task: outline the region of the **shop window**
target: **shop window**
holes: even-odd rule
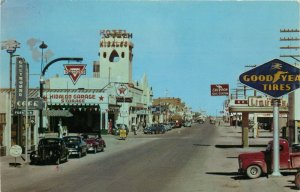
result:
[[[106,52],[103,53],[103,58],[106,58]]]
[[[121,54],[122,59],[123,58],[125,57],[125,53],[123,51]]]

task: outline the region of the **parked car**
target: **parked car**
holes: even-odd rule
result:
[[[63,161],[66,162],[68,161],[69,153],[68,149],[63,139],[59,138],[44,138],[39,141],[39,142],[37,151],[33,151],[30,155],[30,159],[32,164],[39,164],[52,163],[59,164]]]
[[[163,124],[167,132],[168,131],[172,130],[172,125],[170,123],[167,123]]]
[[[159,124],[153,124],[149,126],[144,129],[144,133],[147,134],[154,134],[165,133],[166,131],[165,127],[163,126],[165,125]]]
[[[103,152],[105,147],[106,147],[105,141],[101,138],[95,137],[92,137],[85,139],[85,141],[87,145],[87,151],[90,152],[97,153],[99,151]]]
[[[181,128],[182,124],[181,122],[177,120],[177,122],[176,120],[173,126],[173,128]]]
[[[192,125],[193,124],[189,121],[185,121],[187,122],[184,122],[184,127],[191,127]]]
[[[67,137],[63,137],[63,139],[65,142],[69,150],[69,154],[72,155],[77,155],[79,159],[87,154],[87,145],[86,143],[81,136],[65,136]]]
[[[273,140],[269,141],[268,145],[265,151],[248,153],[243,153],[238,156],[239,168],[239,173],[245,174],[250,178],[252,179],[260,177],[262,174],[266,174],[272,171],[273,153],[272,154],[273,148]],[[279,152],[280,160],[279,165],[280,163],[280,169],[285,170],[293,170],[291,169],[299,170],[300,166],[300,152],[293,152],[298,150],[292,148],[291,152],[290,149],[288,141],[284,139],[280,139],[279,142],[279,147],[280,151]]]
[[[126,130],[126,134],[128,135],[129,131],[129,129],[127,125],[125,124],[115,124],[115,125],[112,130],[112,134],[115,135],[120,135],[120,129],[123,128]]]

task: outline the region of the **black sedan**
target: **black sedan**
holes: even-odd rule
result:
[[[65,136],[67,137],[63,137],[63,139],[65,142],[69,150],[69,154],[72,155],[77,155],[78,158],[82,158],[81,157],[86,155],[87,153],[87,145],[86,143],[81,136]]]
[[[165,125],[159,124],[154,124],[150,125],[151,126],[145,128],[144,130],[144,134],[154,134],[165,133],[166,131],[165,127],[163,126]]]
[[[39,164],[52,163],[59,164],[63,161],[68,161],[69,153],[68,149],[63,139],[59,138],[44,138],[39,141],[39,142],[37,151],[33,151],[30,155],[31,164]]]

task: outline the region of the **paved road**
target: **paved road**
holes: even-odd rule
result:
[[[237,191],[287,191],[294,190],[290,180],[292,176],[286,177],[286,180],[281,178],[279,182],[275,179],[269,179],[265,177],[254,180],[249,180],[242,176],[237,175],[237,156],[243,149],[229,148],[220,148],[218,144],[235,144],[236,138],[232,138],[227,135],[228,131],[222,128],[217,128],[209,124],[201,125],[197,124],[190,128],[175,129],[165,134],[159,135],[141,135],[135,136],[131,135],[126,141],[118,140],[112,136],[104,136],[108,146],[105,152],[96,154],[91,154],[81,159],[70,159],[69,162],[57,166],[53,165],[43,166],[33,166],[29,165],[21,168],[6,168],[2,173],[2,192],[61,191],[67,192],[86,191],[117,192],[121,191],[128,192],[179,192],[214,191],[230,192]]]

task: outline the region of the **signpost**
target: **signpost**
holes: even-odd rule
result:
[[[297,68],[289,64],[277,59],[275,59],[268,62],[250,70],[240,75],[239,79],[241,83],[260,91],[272,97],[273,111],[273,123],[274,127],[273,140],[273,171],[272,176],[281,176],[279,169],[279,134],[278,127],[279,111],[280,99],[277,99],[280,97],[299,88],[300,86],[300,69]]]

